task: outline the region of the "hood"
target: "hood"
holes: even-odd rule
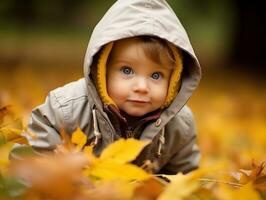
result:
[[[165,0],[117,0],[109,10],[105,14],[93,30],[87,49],[84,62],[84,73],[88,88],[88,93],[96,88],[91,88],[92,83],[89,76],[91,69],[90,69],[92,62],[93,56],[106,44],[113,41],[125,38],[143,35],[150,35],[159,37],[172,43],[183,51],[183,63],[184,67],[182,75],[182,83],[179,91],[171,105],[166,110],[165,114],[169,117],[174,116],[186,103],[199,83],[201,75],[200,65],[191,45],[189,39],[185,30],[172,9]]]

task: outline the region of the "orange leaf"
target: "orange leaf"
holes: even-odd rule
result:
[[[86,143],[87,141],[87,137],[82,131],[80,128],[77,128],[75,132],[73,133],[71,138],[71,142],[77,145],[77,149],[80,150],[81,150]]]

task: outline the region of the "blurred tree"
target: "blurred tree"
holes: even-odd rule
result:
[[[1,21],[7,20],[6,21],[6,22],[13,23],[18,23],[25,24],[33,22],[37,13],[35,11],[34,4],[34,0],[9,0],[1,0],[0,7]]]
[[[180,20],[184,25],[189,35],[193,46],[196,51],[203,67],[215,67],[224,66],[228,57],[230,53],[232,42],[232,36],[235,29],[234,29],[236,22],[235,20],[234,5],[233,1],[229,0],[219,1],[221,0],[207,0],[203,1],[193,0],[168,0],[177,14]]]
[[[236,69],[240,69],[236,66],[241,66],[241,69],[251,69],[259,72],[264,71],[266,63],[264,57],[266,43],[264,25],[266,17],[266,13],[264,10],[263,1],[257,0],[248,3],[238,0],[207,0],[203,1],[193,0],[167,0],[176,12],[181,21],[187,30],[193,45],[198,55],[203,66],[226,66],[227,61],[232,61],[227,66],[234,65]],[[41,26],[45,29],[60,30],[64,30],[69,29],[72,34],[76,28],[83,33],[88,34],[88,29],[91,30],[106,11],[116,0],[101,1],[97,0],[92,0],[88,1],[84,0],[48,0],[44,1],[38,0],[0,0],[0,18],[1,32],[8,27],[14,27],[13,32],[19,35],[26,29],[34,30],[33,27],[38,31]]]
[[[248,2],[239,0],[235,0],[238,14],[238,25],[234,37],[234,43],[232,51],[232,58],[235,68],[242,71],[253,72],[265,78],[266,68],[266,62],[265,58],[266,46],[266,33],[265,24],[266,16],[265,7],[263,1],[257,0],[253,0],[252,2]]]
[[[90,17],[94,21],[99,19],[106,10],[109,7],[113,4],[114,0],[111,0],[105,3],[94,0],[87,1],[83,0],[75,1],[77,0],[48,0],[44,1],[38,0],[1,0],[0,5],[0,23],[11,23],[27,25],[44,25],[44,26],[65,24],[74,25],[78,24],[79,25],[88,25],[88,21],[91,21]]]

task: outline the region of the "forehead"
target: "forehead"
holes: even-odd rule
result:
[[[134,57],[136,53],[140,50],[141,50],[139,43],[139,41],[135,38],[127,38],[129,39],[125,39],[119,40],[114,42],[114,45],[111,52],[111,58],[116,59],[118,59],[120,57]]]
[[[168,69],[168,68],[172,69],[173,68],[173,64],[168,57],[167,52],[163,51],[160,52],[160,63],[157,62],[148,55],[150,52],[147,53],[147,50],[145,53],[144,45],[143,41],[136,37],[132,37],[134,38],[128,38],[116,41],[115,41],[108,60],[112,63],[123,62],[133,62],[142,63],[146,61],[147,61],[154,64],[154,66],[159,66]]]

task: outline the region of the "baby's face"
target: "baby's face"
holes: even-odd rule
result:
[[[140,42],[135,38],[128,38],[130,39],[125,39],[115,42],[107,64],[107,88],[109,96],[111,97],[119,108],[121,110],[132,116],[139,117],[156,110],[164,104],[166,98],[172,67],[170,67],[170,63],[166,57],[163,61],[163,64],[158,64],[146,56]]]

